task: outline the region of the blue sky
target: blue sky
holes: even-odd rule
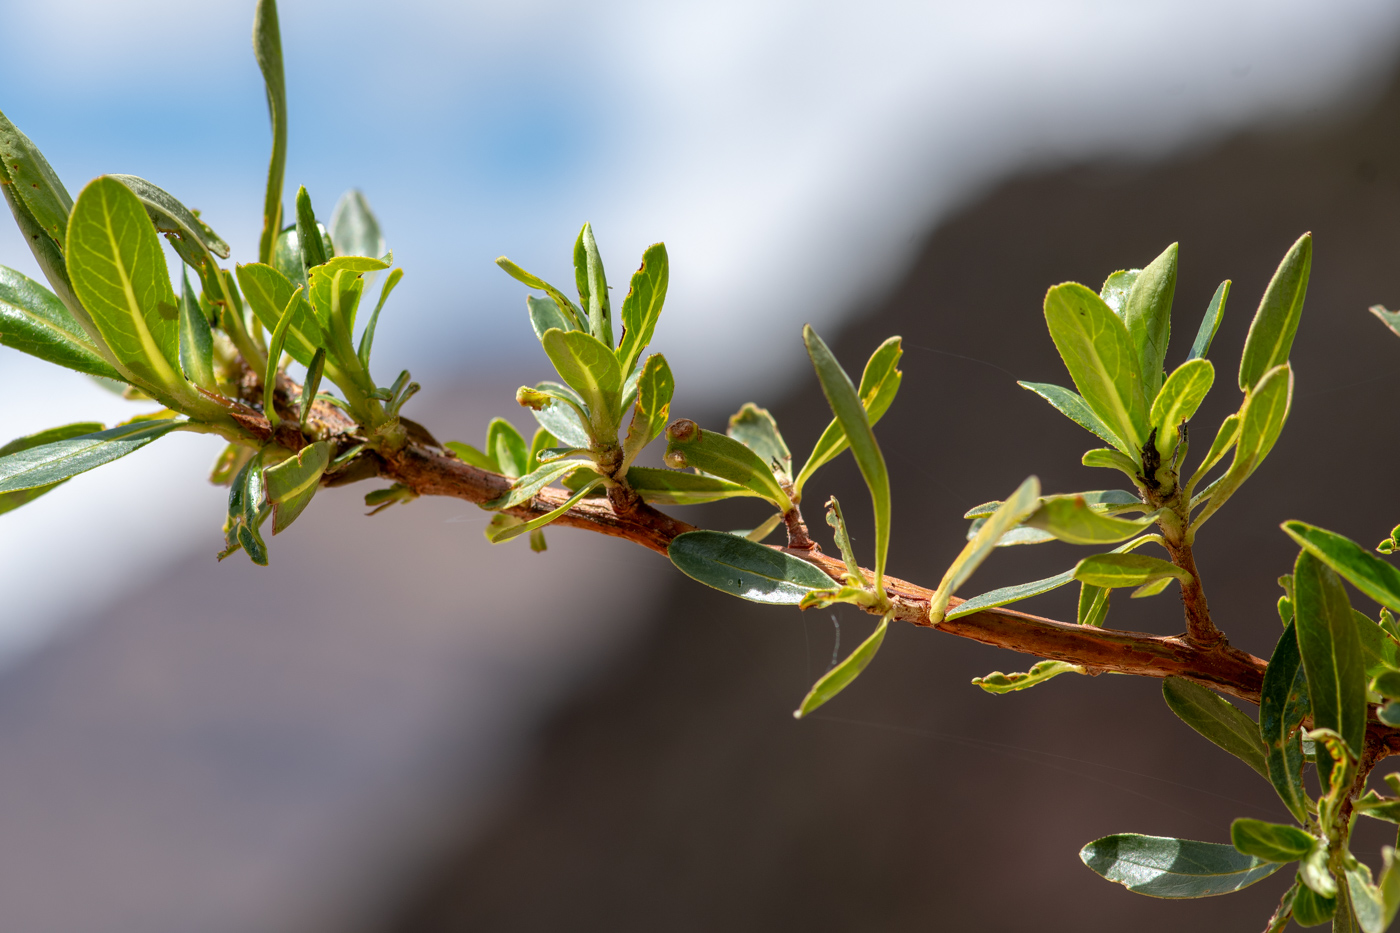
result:
[[[596,3],[283,0],[291,122],[288,193],[304,182],[324,215],[348,186],[365,190],[407,275],[380,322],[375,355],[387,372],[406,366],[430,386],[508,367],[544,366],[524,316],[524,291],[491,264],[500,253],[557,282],[569,283],[572,240],[584,219],[593,223],[615,285],[624,283],[646,244],[664,238],[673,260],[670,300],[657,337],[689,406],[761,396],[801,369],[800,323],[830,327],[855,298],[891,284],[919,238],[947,212],[1013,170],[1105,155],[1156,156],[1212,139],[1239,126],[1358,105],[1391,72],[1400,11],[1393,2],[1177,2],[800,3],[794,2]],[[8,43],[0,64],[0,107],[42,147],[73,193],[101,171],[141,174],[199,209],[246,262],[255,250],[269,138],[263,92],[249,44],[252,4],[246,0],[0,0]],[[72,482],[63,490],[0,520],[0,579],[14,612],[0,623],[0,650],[25,645],[120,587],[140,585],[137,570],[209,541],[223,494],[202,481],[215,451],[208,438],[178,438]],[[126,406],[80,378],[0,350],[0,393],[48,399],[41,407],[0,406],[0,436],[7,438],[69,420],[125,417]],[[28,252],[8,223],[0,223],[0,262],[35,274]],[[91,586],[54,590],[46,574],[60,558],[85,567]],[[95,524],[111,537],[79,534]]]

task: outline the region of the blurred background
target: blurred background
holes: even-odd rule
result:
[[[1148,680],[1063,677],[1028,694],[993,698],[966,683],[989,670],[1023,670],[1034,660],[909,627],[897,630],[864,678],[810,721],[789,714],[840,643],[853,646],[871,627],[859,614],[765,609],[712,595],[639,548],[555,529],[546,555],[484,543],[485,514],[462,502],[422,500],[364,519],[360,488],[325,491],[258,569],[239,556],[216,566],[225,492],[204,482],[218,443],[177,434],[0,520],[0,924],[6,931],[175,931],[750,930],[1077,929],[1114,923],[1149,930],[1262,927],[1287,878],[1201,904],[1152,901],[1103,882],[1078,863],[1079,845],[1116,830],[1226,840],[1232,816],[1285,817],[1259,779],[1175,721]],[[1173,360],[1180,360],[1218,281],[1236,282],[1212,357],[1230,374],[1259,294],[1286,247],[1306,229],[1318,237],[1308,311],[1293,354],[1300,381],[1291,423],[1267,465],[1202,536],[1199,559],[1215,613],[1236,644],[1267,658],[1277,634],[1275,579],[1293,559],[1277,522],[1300,517],[1372,542],[1399,519],[1392,490],[1400,436],[1381,415],[1400,344],[1363,310],[1399,300],[1394,220],[1400,207],[1400,8],[1385,2],[727,4],[283,2],[291,127],[288,192],[305,183],[323,215],[347,187],[364,189],[407,276],[381,322],[375,358],[388,374],[407,366],[426,387],[408,412],[443,437],[477,443],[493,414],[528,428],[512,389],[547,375],[518,286],[490,262],[502,253],[551,280],[567,282],[573,237],[588,219],[619,283],[651,241],[665,239],[673,262],[668,308],[654,341],[678,375],[673,412],[713,426],[748,399],[772,408],[794,450],[805,450],[829,418],[802,354],[799,325],[812,321],[853,371],[886,335],[905,336],[904,389],[880,430],[899,500],[891,572],[927,583],[960,548],[966,507],[1004,494],[1032,471],[1054,492],[1103,485],[1077,458],[1092,440],[1014,383],[1065,380],[1038,309],[1050,283],[1100,280],[1182,242]],[[102,171],[141,174],[199,209],[245,262],[255,253],[269,137],[261,80],[249,48],[251,2],[1,0],[0,108],[38,143],[73,192]],[[0,438],[133,409],[84,378],[0,349]],[[973,583],[977,591],[1061,571],[1079,556],[1059,544],[998,554]],[[821,474],[808,499],[836,492],[868,549],[867,501],[848,457]],[[1115,604],[1108,625],[1167,633],[1181,628],[1175,599]],[[1239,401],[1224,377],[1197,420],[1207,434]],[[0,262],[37,276],[24,243],[0,223]],[[735,528],[754,518],[742,508],[693,513],[693,521]],[[1072,616],[1073,593],[1053,593],[1029,608]],[[598,608],[622,584],[637,600]]]

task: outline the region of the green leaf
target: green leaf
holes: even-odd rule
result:
[[[1330,870],[1328,863],[1328,847],[1326,838],[1318,838],[1301,863],[1298,876],[1309,889],[1325,898],[1333,898],[1337,892],[1336,881]],[[1326,756],[1319,755],[1319,759]]]
[[[1082,582],[1101,588],[1117,588],[1141,586],[1163,579],[1176,579],[1189,584],[1192,575],[1167,561],[1144,555],[1125,553],[1110,553],[1090,556],[1082,559],[1073,570],[1074,577]]]
[[[722,434],[704,430],[688,419],[679,419],[666,430],[667,446],[664,459],[668,465],[678,469],[693,468],[747,488],[769,500],[785,513],[792,508],[792,503],[767,464],[755,453],[739,441]]]
[[[159,240],[135,194],[119,182],[104,175],[89,183],[81,192],[71,214],[68,232],[67,261],[75,290],[107,344],[123,367],[145,388],[174,393],[186,384],[178,372],[178,309]]]
[[[496,473],[501,473],[501,467],[492,456],[479,450],[472,446],[461,442],[450,441],[445,443],[444,447],[452,452],[461,460],[480,469]]]
[[[208,320],[200,308],[187,272],[182,269],[182,289],[180,298],[179,341],[179,355],[182,370],[187,379],[206,390],[215,391],[217,382],[213,370],[213,336]]]
[[[1310,852],[1316,841],[1316,837],[1295,826],[1267,822],[1255,819],[1239,818],[1231,823],[1231,840],[1235,848],[1243,854],[1255,856],[1266,861],[1285,863],[1301,859]]]
[[[318,394],[323,375],[326,359],[326,351],[323,347],[316,351],[311,363],[307,368],[306,378],[303,384],[299,409],[299,422],[304,428],[308,423],[313,406]]]
[[[1177,275],[1178,245],[1173,243],[1137,275],[1123,307],[1122,319],[1136,351],[1146,399],[1153,399],[1161,385],[1165,357],[1170,334],[1170,318]]]
[[[1115,514],[1128,511],[1145,511],[1144,503],[1137,494],[1124,490],[1094,490],[1071,494],[1083,499],[1088,507],[1093,511],[1105,514]],[[989,516],[996,512],[1003,503],[998,500],[981,504],[968,510],[962,517],[971,519]],[[1066,498],[1063,496],[1042,496],[1042,502],[1057,498]]]
[[[1279,265],[1267,288],[1249,328],[1239,370],[1239,386],[1243,392],[1253,389],[1270,370],[1287,363],[1302,311],[1309,278],[1312,249],[1311,234],[1305,234],[1296,241]]]
[[[1163,682],[1163,696],[1169,708],[1184,722],[1208,740],[1243,761],[1262,776],[1268,779],[1267,752],[1257,724],[1242,712],[1212,690],[1178,677],[1168,677]]]
[[[902,380],[902,372],[896,368],[903,351],[900,337],[891,337],[882,343],[870,357],[864,370],[858,392],[869,422],[872,427],[878,422],[891,405]],[[833,419],[821,435],[807,461],[794,481],[794,489],[799,498],[804,484],[817,469],[837,456],[847,448],[848,442],[838,420]]]
[[[1192,522],[1192,530],[1198,528],[1228,500],[1259,466],[1273,447],[1287,419],[1291,406],[1293,379],[1291,368],[1285,364],[1269,371],[1249,392],[1239,414],[1239,429],[1233,461],[1226,473],[1193,499],[1193,506],[1199,501],[1210,500]]]
[[[667,553],[677,568],[693,579],[734,596],[756,602],[796,606],[808,592],[830,588],[833,580],[815,566],[783,552],[723,532],[703,530],[683,533],[672,540]]]
[[[1091,290],[1076,283],[1066,283],[1049,289],[1044,304],[1046,320],[1053,340],[1080,394],[1091,410],[1128,447],[1123,451],[1134,457],[1147,436],[1148,405],[1144,391],[1144,381],[1133,342],[1123,321]]]
[[[1130,458],[1137,458],[1138,452],[1125,442],[1096,415],[1082,397],[1071,390],[1052,384],[1021,381],[1017,384],[1031,391],[1043,398],[1064,415],[1122,452]]]
[[[517,402],[530,409],[539,425],[552,433],[558,440],[571,447],[587,449],[592,445],[587,426],[588,418],[585,410],[576,410],[575,405],[582,409],[582,402],[572,390],[559,384],[542,382],[532,389],[524,387],[517,391]]]
[[[1359,545],[1344,536],[1295,520],[1283,523],[1282,528],[1305,550],[1337,572],[1364,594],[1377,602],[1394,610],[1400,611],[1400,570],[1370,553]]]
[[[531,472],[529,449],[522,435],[511,423],[501,418],[493,418],[489,424],[486,436],[485,448],[489,456],[498,466],[497,472],[512,478],[519,477]]]
[[[0,456],[0,493],[31,489],[56,483],[120,458],[185,425],[183,421],[162,420],[131,423],[109,429],[32,446]]]
[[[806,325],[803,332],[805,343],[824,394],[850,445],[854,457],[871,494],[875,528],[875,592],[883,596],[883,579],[889,545],[892,510],[891,494],[887,468],[860,395],[827,346],[810,326]]]
[[[1028,672],[1007,674],[997,671],[973,679],[971,683],[992,694],[1005,694],[1026,689],[1065,673],[1085,674],[1085,670],[1082,666],[1062,661],[1045,660],[1036,663]]]
[[[501,543],[527,533],[532,533],[559,518],[602,483],[603,479],[599,478],[580,489],[560,506],[543,515],[527,521],[498,526],[494,522],[487,529],[488,540],[492,543]]]
[[[1208,306],[1188,357],[1188,361],[1205,358],[1222,319],[1232,280],[1227,279],[1219,285]]]
[[[1266,749],[1268,776],[1283,803],[1299,822],[1305,822],[1311,808],[1302,783],[1303,758],[1299,729],[1310,710],[1306,677],[1299,652],[1295,627],[1289,623],[1277,644],[1266,669],[1261,690],[1259,731]]]
[[[1132,834],[1118,834],[1101,838],[1085,846],[1080,853],[1081,860],[1093,871],[1138,893],[1161,898],[1194,898],[1224,894],[1239,890],[1272,874],[1282,866],[1239,853],[1233,846],[1180,839]]]
[[[1371,684],[1371,690],[1388,699],[1400,698],[1400,670],[1387,670],[1374,677]]]
[[[326,441],[316,441],[290,457],[264,471],[264,480],[267,497],[273,509],[273,535],[278,534],[292,523],[307,506],[319,487],[321,478],[331,459],[331,445]]]
[[[996,547],[1027,545],[1045,543],[1056,540],[1054,536],[1040,530],[1023,526],[1016,526],[1006,532],[996,543]],[[979,518],[972,521],[966,534],[966,540],[972,541],[985,523],[985,518]]]
[[[583,314],[573,302],[560,290],[517,265],[502,255],[495,260],[496,264],[509,275],[529,287],[544,291],[554,302],[557,310],[570,320],[570,326],[559,328],[563,330],[585,330]],[[543,340],[543,332],[537,329],[537,335]]]
[[[585,332],[551,329],[544,334],[542,345],[563,381],[583,398],[591,417],[592,434],[601,442],[615,436],[619,419],[623,377],[614,354],[607,344]]]
[[[581,229],[575,247],[574,259],[576,279],[583,307],[587,314],[590,334],[609,348],[613,347],[610,299],[603,265],[590,224],[585,223]]]
[[[248,304],[259,321],[270,331],[275,330],[285,309],[298,288],[279,271],[266,264],[247,264],[236,266],[236,276]],[[318,348],[325,346],[326,339],[313,309],[303,293],[293,306],[291,319],[287,327],[284,348],[298,363],[309,366]],[[326,376],[339,385],[343,378],[333,360],[327,359],[325,366]]]
[[[1137,474],[1141,472],[1141,467],[1129,457],[1116,450],[1108,448],[1098,448],[1086,452],[1081,459],[1083,465],[1091,467],[1100,467],[1117,469],[1131,478],[1135,478]]]
[[[1150,422],[1156,433],[1156,445],[1164,461],[1170,457],[1176,446],[1178,426],[1192,418],[1213,384],[1214,374],[1213,363],[1204,359],[1193,359],[1179,366],[1166,380],[1151,407]]]
[[[1400,335],[1400,312],[1394,312],[1388,311],[1383,305],[1373,305],[1368,310],[1375,316],[1389,329],[1395,334]]]
[[[59,299],[45,287],[12,269],[0,265],[0,343],[52,363],[82,372],[115,380],[123,380],[121,376],[103,357],[86,332]]]
[[[304,264],[309,274],[315,267],[323,264],[333,255],[326,250],[319,233],[322,228],[316,218],[309,194],[305,186],[300,186],[296,198],[296,226],[299,244]]]
[[[624,442],[624,466],[629,468],[633,459],[664,430],[669,417],[670,405],[674,391],[674,377],[663,355],[653,353],[647,359],[642,368],[632,415]]]
[[[363,273],[383,271],[389,268],[389,264],[377,259],[352,256],[340,256],[330,258],[308,270],[309,291],[310,302],[315,311],[317,321],[323,331],[329,330],[337,294],[339,294],[347,330],[353,328],[355,318],[354,309],[363,287]],[[346,297],[351,292],[354,296],[347,306]]]
[[[32,448],[97,432],[103,430],[103,424],[95,422],[81,422],[50,429],[16,439],[0,447],[0,458]],[[51,491],[64,481],[0,494],[0,514],[16,509]]]
[[[1393,912],[1388,913],[1382,892],[1372,881],[1370,867],[1358,862],[1353,866],[1349,864],[1345,870],[1346,884],[1348,889],[1349,899],[1358,927],[1365,933],[1384,933],[1393,918]]]
[[[832,528],[834,540],[846,566],[846,582],[856,587],[865,587],[869,584],[855,556],[850,537],[838,499],[832,495],[826,505],[826,522]]]
[[[15,193],[37,225],[62,250],[66,241],[66,228],[74,202],[38,147],[0,112],[0,179],[9,178],[6,188]]]
[[[1081,583],[1077,609],[1077,624],[1102,627],[1108,613],[1111,590]]]
[[[495,510],[514,508],[531,500],[537,492],[556,480],[561,479],[565,474],[582,466],[590,466],[585,460],[565,460],[548,463],[525,475],[518,478],[507,493],[497,499],[484,503],[483,507]]]
[[[1002,606],[1029,598],[1056,589],[1073,581],[1073,569],[1062,573],[1036,581],[999,588],[964,601],[947,611],[944,620],[950,620],[985,610]]]
[[[1193,489],[1199,481],[1238,441],[1240,421],[1239,413],[1226,416],[1218,431],[1206,456],[1190,479],[1188,486]]]
[[[404,274],[402,269],[396,267],[390,273],[382,289],[376,305],[362,334],[357,353],[362,368],[368,369],[379,316],[389,296],[402,278]]]
[[[679,471],[632,466],[627,473],[626,481],[645,501],[659,505],[693,505],[739,497],[754,497],[767,498],[750,488],[713,476]]]
[[[1363,750],[1367,715],[1365,670],[1359,635],[1341,578],[1305,549],[1300,553],[1294,570],[1295,614],[1299,649],[1307,678],[1314,728],[1335,730],[1354,755]],[[1325,778],[1331,767],[1319,754],[1319,768]]]
[[[282,231],[277,240],[274,257],[270,264],[295,285],[309,286],[307,268],[301,247],[297,226],[293,224]],[[322,253],[327,256],[333,255],[335,250],[328,231],[319,221],[316,225],[322,246]]]
[[[959,587],[990,554],[1006,531],[1021,523],[1038,505],[1040,488],[1038,478],[1032,476],[1027,478],[1009,498],[990,516],[974,538],[968,542],[946,572],[930,601],[929,619],[932,625],[939,625],[945,618],[949,602]]]
[[[1336,909],[1336,899],[1322,897],[1306,886],[1300,886],[1293,905],[1293,920],[1303,927],[1318,926],[1332,919]]]
[[[869,636],[848,656],[815,683],[793,714],[799,720],[823,705],[848,686],[868,665],[880,648],[888,628],[889,615],[881,619],[873,633]]]
[[[630,372],[646,346],[650,343],[665,300],[669,282],[669,266],[667,252],[664,243],[656,243],[644,252],[638,271],[633,274],[629,289],[621,307],[621,321],[624,329],[617,353],[622,372]]]
[[[757,453],[760,459],[767,463],[781,482],[791,482],[791,454],[771,414],[753,403],[746,403],[738,412],[730,417],[727,434]]]
[[[1155,513],[1136,519],[1123,519],[1109,516],[1091,507],[1083,495],[1044,498],[1034,512],[1024,519],[1025,524],[1047,531],[1061,540],[1077,544],[1105,544],[1124,540],[1137,534],[1156,520]]]
[[[543,340],[545,332],[552,328],[567,331],[576,330],[573,320],[560,311],[556,302],[550,297],[539,298],[527,295],[526,300],[531,324],[537,338]]]
[[[1380,627],[1378,623],[1359,611],[1353,609],[1353,617],[1361,646],[1364,669],[1368,681],[1379,674],[1400,668],[1400,645]]]
[[[1122,317],[1124,313],[1127,299],[1138,276],[1143,270],[1139,269],[1131,269],[1114,272],[1106,279],[1099,293],[1104,302],[1117,314]]]
[[[156,229],[160,232],[179,236],[188,243],[198,244],[205,250],[224,259],[228,258],[231,251],[229,245],[192,211],[165,190],[144,179],[133,175],[113,174],[106,176],[120,182],[136,195]]]
[[[288,131],[285,83],[277,6],[275,0],[258,0],[253,24],[253,45],[255,56],[264,79],[273,138],[264,205],[264,223],[258,254],[260,262],[271,265],[278,233],[282,225],[282,194],[285,172]]]
[[[334,209],[329,228],[336,255],[380,258],[386,255],[388,248],[379,224],[364,195],[359,189],[350,189],[341,196]]]

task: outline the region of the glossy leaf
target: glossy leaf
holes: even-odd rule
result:
[[[230,485],[228,512],[224,528],[226,548],[217,556],[220,561],[241,548],[255,565],[268,566],[267,548],[258,529],[268,513],[264,500],[262,452],[258,452],[246,462]]]
[[[1136,276],[1123,307],[1122,318],[1133,346],[1136,350],[1146,398],[1152,400],[1162,383],[1164,362],[1170,335],[1170,318],[1177,276],[1178,246],[1174,242]]]
[[[948,611],[944,618],[950,620],[984,610],[1006,605],[1048,592],[1072,582],[1074,578],[1074,569],[1036,581],[996,589],[962,602]]]
[[[823,705],[848,686],[866,668],[881,646],[888,628],[889,615],[881,619],[873,633],[869,636],[848,656],[815,683],[793,715],[797,718],[803,718]]]
[[[990,554],[1005,533],[1022,522],[1038,505],[1040,488],[1038,479],[1032,475],[1026,479],[1010,497],[997,508],[972,540],[968,542],[945,573],[930,601],[929,618],[932,625],[939,625],[945,618],[950,599],[961,585]]]
[[[1280,798],[1298,822],[1306,822],[1310,805],[1302,783],[1303,758],[1299,730],[1310,709],[1306,676],[1299,652],[1295,627],[1290,623],[1279,640],[1266,668],[1261,690],[1259,732],[1265,746],[1268,776]]]
[[[332,214],[329,230],[335,250],[335,255],[380,258],[386,255],[388,247],[379,224],[364,195],[359,189],[350,189],[343,194],[337,203]]]
[[[263,75],[272,130],[272,146],[264,205],[264,224],[258,254],[260,262],[271,265],[278,233],[282,225],[282,200],[288,132],[285,81],[278,14],[275,0],[258,0],[253,24],[253,44],[256,60]]]
[[[321,478],[330,461],[332,449],[327,441],[316,441],[290,457],[264,471],[264,480],[267,498],[273,509],[273,535],[278,534],[292,523],[307,506],[319,487]]]
[[[1105,588],[1117,588],[1141,586],[1165,578],[1175,578],[1185,583],[1191,580],[1190,574],[1167,561],[1145,555],[1125,553],[1111,553],[1090,556],[1082,559],[1073,570],[1076,579],[1094,586]]]
[[[1299,867],[1299,877],[1309,889],[1325,898],[1335,897],[1337,890],[1336,880],[1330,870],[1329,866],[1327,839],[1319,838],[1314,843],[1311,849],[1303,858]]]
[[[86,332],[61,301],[45,287],[12,269],[0,265],[0,343],[52,363],[81,372],[121,381],[121,376],[103,357]]]
[[[1355,755],[1363,748],[1367,717],[1366,682],[1361,644],[1343,583],[1337,574],[1306,550],[1299,553],[1294,572],[1295,599],[1294,604],[1299,649],[1307,679],[1314,728],[1334,730]],[[1325,776],[1332,769],[1319,755],[1319,767]]]
[[[1115,271],[1105,281],[1100,290],[1100,296],[1113,311],[1122,318],[1127,300],[1138,275],[1144,270],[1138,269]]]
[[[1293,904],[1293,920],[1303,927],[1319,926],[1333,919],[1336,908],[1336,900],[1319,895],[1308,887],[1300,885]]]
[[[1016,526],[1006,532],[997,542],[996,547],[1025,545],[1045,543],[1056,540],[1054,536],[1041,530],[1024,526]],[[972,541],[985,523],[985,518],[979,518],[972,521],[966,534],[966,540]]]
[[[902,372],[896,368],[902,354],[901,337],[891,337],[882,343],[867,361],[858,390],[858,394],[871,426],[875,425],[892,404],[902,380]],[[818,468],[837,456],[850,446],[838,420],[833,419],[820,437],[794,482],[794,487],[799,495],[805,483]]]
[[[1317,840],[1314,836],[1295,826],[1267,822],[1255,819],[1239,818],[1231,823],[1231,840],[1235,848],[1243,854],[1255,856],[1266,861],[1286,863],[1303,858],[1310,852]]]
[[[487,530],[487,539],[493,543],[501,543],[527,533],[532,533],[563,516],[566,512],[590,493],[603,481],[600,479],[588,484],[575,493],[560,506],[541,516],[522,522],[499,526],[493,523]]]
[[[59,178],[40,151],[4,114],[0,112],[0,179],[9,178],[6,188],[16,194],[40,229],[62,250],[66,241],[66,227],[74,202]]]
[[[383,271],[389,268],[388,263],[372,258],[349,256],[336,256],[328,259],[308,271],[308,298],[315,312],[317,321],[324,332],[329,330],[338,294],[347,331],[354,326],[355,316],[353,308],[363,290],[363,277],[365,273]],[[346,298],[351,293],[354,297],[346,307]]]
[[[1342,576],[1365,595],[1390,609],[1400,611],[1400,570],[1343,536],[1300,521],[1287,521],[1281,527],[1305,550]]]
[[[583,398],[592,417],[592,426],[600,440],[615,434],[620,411],[623,377],[614,354],[607,344],[587,333],[552,329],[543,336],[542,345],[563,381]]]
[[[647,502],[659,505],[692,505],[739,497],[763,497],[752,489],[717,477],[689,472],[632,466],[626,476],[627,483]]]
[[[304,264],[309,274],[316,267],[325,263],[333,255],[333,251],[327,251],[319,234],[322,225],[317,221],[309,194],[304,185],[298,188],[295,203],[298,240]]]
[[[585,223],[581,229],[575,244],[574,257],[575,274],[582,307],[587,315],[589,332],[608,346],[612,347],[610,298],[603,265],[590,224]]]
[[[751,449],[769,466],[781,482],[792,482],[791,454],[772,416],[767,410],[747,402],[738,412],[730,417],[727,434]]]
[[[640,266],[632,276],[630,286],[621,308],[621,321],[624,329],[617,351],[620,366],[623,372],[630,372],[646,346],[650,343],[665,300],[669,282],[669,261],[664,243],[652,244],[644,253]]]
[[[587,449],[592,443],[588,432],[586,411],[577,410],[575,406],[582,407],[582,402],[572,390],[554,383],[539,383],[532,389],[524,387],[517,391],[517,402],[530,409],[539,425],[549,431],[560,441],[568,446]]]
[[[1205,358],[1222,319],[1232,280],[1227,279],[1220,284],[1210,301],[1188,356],[1188,361]]]
[[[1156,446],[1164,461],[1170,457],[1176,446],[1178,426],[1192,418],[1212,386],[1214,377],[1213,363],[1204,359],[1193,359],[1181,365],[1166,380],[1151,407],[1150,418],[1151,427],[1156,429]]]
[[[531,472],[530,465],[529,448],[520,432],[509,422],[501,418],[493,418],[489,424],[486,436],[485,448],[491,458],[498,466],[498,471],[512,478],[519,477]]]
[[[1130,458],[1135,458],[1138,454],[1091,410],[1087,402],[1078,394],[1068,389],[1052,384],[1021,381],[1017,384],[1031,391],[1043,398],[1064,415],[1114,447]]]
[[[379,298],[366,326],[361,336],[357,352],[361,367],[368,370],[379,316],[389,296],[402,278],[404,274],[402,268],[395,268],[389,274],[381,290]]]
[[[643,365],[633,410],[624,442],[624,464],[629,465],[641,450],[662,433],[669,418],[671,401],[674,391],[674,377],[663,355],[651,354]]]
[[[302,289],[298,287],[280,313],[277,324],[270,335],[265,371],[262,383],[263,391],[263,407],[264,413],[274,432],[280,423],[280,416],[275,407],[275,390],[287,332],[291,322],[295,316],[295,308],[302,295]]]
[[[102,431],[103,424],[95,422],[81,422],[50,429],[16,439],[0,447],[0,458],[36,447]],[[63,481],[0,494],[0,514],[13,510],[34,500],[60,485]]]
[[[997,671],[973,679],[972,683],[990,694],[1005,694],[1026,689],[1065,673],[1085,674],[1085,670],[1082,666],[1062,661],[1044,660],[1033,665],[1030,671],[1007,674]]]
[[[693,468],[750,489],[772,502],[785,513],[793,506],[766,463],[748,447],[731,437],[702,429],[692,421],[682,418],[667,428],[667,446],[664,458],[668,465],[678,469]]]
[[[236,276],[248,304],[261,324],[270,331],[275,330],[285,309],[298,287],[279,271],[266,264],[249,264],[236,266]],[[298,363],[309,366],[318,348],[325,346],[326,337],[304,292],[293,306],[285,338],[284,348]],[[340,373],[333,361],[328,359],[325,365],[326,374],[333,382],[340,383]]]
[[[179,236],[189,243],[197,243],[204,249],[221,258],[227,259],[231,251],[229,245],[193,212],[167,191],[142,178],[132,175],[114,174],[107,176],[122,183],[136,195],[156,229],[162,232]]]
[[[1239,386],[1244,392],[1253,389],[1269,371],[1288,362],[1292,344],[1300,320],[1309,278],[1313,239],[1306,233],[1296,241],[1279,265],[1267,288],[1249,328],[1239,370]]]
[[[1163,682],[1163,696],[1169,708],[1184,722],[1205,738],[1244,762],[1267,780],[1269,776],[1266,760],[1267,752],[1257,724],[1242,712],[1212,690],[1178,677],[1168,677]]]
[[[1109,609],[1109,598],[1111,594],[1111,590],[1086,584],[1081,584],[1077,607],[1077,624],[1102,627]]]
[[[1128,447],[1124,452],[1134,456],[1147,434],[1148,411],[1143,378],[1135,347],[1122,320],[1092,291],[1076,283],[1066,283],[1049,289],[1044,304],[1046,320],[1053,340],[1080,394],[1091,410]]]
[[[80,194],[71,214],[68,232],[67,262],[75,290],[107,344],[124,368],[149,388],[171,392],[185,384],[178,372],[178,308],[159,240],[136,196],[120,182],[105,176],[93,180]]]
[[[1082,495],[1045,498],[1033,513],[1025,518],[1024,523],[1051,533],[1061,540],[1077,544],[1102,544],[1118,542],[1140,533],[1155,521],[1155,514],[1150,514],[1137,519],[1114,518],[1092,508]]]
[[[0,493],[31,489],[56,483],[129,454],[158,438],[183,427],[184,422],[171,420],[138,422],[29,447],[0,457]]]
[[[887,468],[860,395],[825,343],[810,326],[806,324],[803,331],[804,341],[826,399],[843,431],[871,495],[874,516],[875,574],[874,587],[877,594],[883,594],[883,579],[889,545],[892,514],[891,493]]]
[[[1239,853],[1233,846],[1180,839],[1132,834],[1118,834],[1101,838],[1085,846],[1080,853],[1081,860],[1091,869],[1107,879],[1122,884],[1133,892],[1161,898],[1193,898],[1232,893],[1271,875],[1282,866]]]
[[[668,555],[677,568],[693,579],[734,596],[760,603],[796,605],[810,592],[830,588],[833,580],[815,566],[790,555],[736,536],[716,531],[694,531],[680,534],[669,544]]]
[[[208,321],[199,305],[187,272],[182,272],[182,289],[180,299],[179,340],[179,354],[182,371],[188,380],[212,392],[217,385],[213,369],[213,335]]]

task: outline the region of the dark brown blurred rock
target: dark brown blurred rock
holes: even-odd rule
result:
[[[990,669],[1022,670],[1035,661],[923,630],[898,628],[860,681],[810,721],[794,722],[791,710],[832,655],[832,614],[767,609],[722,598],[676,575],[649,638],[554,719],[485,837],[469,837],[404,893],[392,921],[371,927],[413,933],[472,931],[931,930],[1260,929],[1288,880],[1286,872],[1230,897],[1179,903],[1144,899],[1096,878],[1076,858],[1080,845],[1107,832],[1133,831],[1225,841],[1233,816],[1285,818],[1270,789],[1243,765],[1200,740],[1165,709],[1155,681],[1067,676],[1025,694],[994,698],[967,684]],[[1204,530],[1197,553],[1216,617],[1238,645],[1267,657],[1278,634],[1276,577],[1290,568],[1293,552],[1277,523],[1297,516],[1372,543],[1400,518],[1393,477],[1400,436],[1391,409],[1400,343],[1364,311],[1373,302],[1400,301],[1394,222],[1400,211],[1400,92],[1392,92],[1366,114],[1318,128],[1258,132],[1161,165],[1084,165],[1007,182],[937,228],[908,276],[856,317],[839,339],[838,354],[853,371],[884,335],[905,335],[904,389],[880,430],[898,502],[891,572],[933,583],[961,544],[965,507],[1006,493],[1032,471],[1055,492],[1117,485],[1111,474],[1077,465],[1094,440],[1015,384],[1016,379],[1067,383],[1039,313],[1046,287],[1070,279],[1098,285],[1114,269],[1145,264],[1172,240],[1182,244],[1171,363],[1182,360],[1219,280],[1234,278],[1231,301],[1211,355],[1219,367],[1215,391],[1195,424],[1198,459],[1223,415],[1239,404],[1234,375],[1247,326],[1273,268],[1299,233],[1314,231],[1317,249],[1304,321],[1293,354],[1299,380],[1291,423],[1267,464]],[[1001,553],[977,575],[972,592],[1061,571],[1083,553],[1059,544]],[[868,548],[868,503],[847,457],[809,486],[810,522],[821,526],[817,505],[834,490]],[[811,378],[774,409],[794,449],[804,453],[828,417]],[[1108,624],[1168,633],[1181,629],[1178,600],[1169,595],[1136,603],[1117,597]],[[844,613],[840,633],[848,650],[871,624]],[[1046,614],[1073,615],[1071,591],[1038,602]],[[1367,829],[1357,851],[1375,858],[1384,834]],[[784,352],[801,353],[796,333]]]

